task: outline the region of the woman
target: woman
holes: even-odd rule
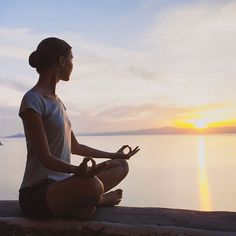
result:
[[[24,127],[27,145],[27,161],[23,180],[19,192],[19,200],[20,206],[25,216],[42,219],[62,216],[67,215],[75,215],[79,218],[83,219],[88,218],[94,214],[96,207],[101,205],[112,206],[118,204],[122,197],[122,190],[109,191],[124,179],[128,172],[128,165],[126,160],[138,152],[139,148],[137,147],[132,150],[127,144],[116,152],[112,153],[98,150],[79,143],[77,141],[75,137],[63,103],[56,94],[56,85],[60,80],[69,81],[73,66],[71,46],[63,40],[56,38],[45,38],[38,46],[36,51],[32,52],[29,58],[29,64],[36,69],[39,74],[39,79],[35,86],[26,93],[23,97],[19,111],[19,115],[22,119]],[[85,157],[82,163],[78,166],[70,164],[70,157],[71,153]],[[109,160],[96,165],[95,161],[91,158],[109,158]],[[129,147],[129,151],[126,155],[123,151]],[[92,166],[88,167],[88,161],[92,161]]]

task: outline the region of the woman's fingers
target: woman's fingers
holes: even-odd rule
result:
[[[132,150],[131,146],[130,148],[129,146],[129,153],[128,151],[127,155],[134,153],[136,153],[139,149],[140,151],[139,146],[137,146]]]
[[[90,158],[90,160],[92,163],[92,169],[95,168],[96,168],[96,163],[94,159]]]
[[[81,174],[83,176],[95,176],[92,173],[94,172],[92,171],[96,169],[96,163],[91,157],[87,157],[85,158],[84,158],[82,162],[79,166],[79,173],[77,174]],[[87,164],[90,160],[92,164],[92,166],[90,167],[88,167],[88,164]]]
[[[135,153],[140,150],[139,146],[136,146],[134,150],[132,151],[135,152]]]
[[[87,158],[84,158],[82,162],[79,166],[81,169],[86,169],[87,167],[87,162],[91,159]]]
[[[137,146],[127,154],[128,158],[126,159],[128,159],[132,156],[136,154],[140,149],[139,146]]]
[[[107,162],[100,163],[99,165],[96,165],[96,163],[94,159],[90,157],[86,157],[82,162],[79,167],[81,167],[80,172],[82,176],[87,177],[92,177],[96,175],[97,173],[101,173],[100,172],[105,170],[109,165],[109,163]],[[87,162],[91,161],[92,165],[91,167],[88,167],[87,163],[89,163]]]
[[[92,164],[92,167],[97,164],[95,162],[91,157],[86,157],[86,159],[85,157],[80,165],[81,167],[86,168],[89,166],[87,164],[90,160]]]
[[[122,152],[123,153],[126,148],[129,148],[129,151],[132,150],[130,146],[128,145],[124,145],[116,152]]]
[[[119,152],[125,155],[124,156],[123,158],[126,159],[128,159],[135,154],[140,150],[139,146],[136,146],[132,151],[132,148],[128,145],[124,145],[117,151]],[[129,149],[128,153],[123,152],[128,148]]]
[[[132,152],[132,148],[129,146],[126,147],[130,150],[129,151],[128,153]]]
[[[105,170],[105,168],[106,170],[109,165],[109,163],[108,162],[104,162],[102,163],[101,163],[92,170],[92,172],[93,176]]]

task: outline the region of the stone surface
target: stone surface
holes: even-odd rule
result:
[[[94,217],[89,221],[67,220],[57,219],[45,221],[37,221],[29,219],[23,217],[19,208],[17,201],[0,201],[0,235],[9,236],[7,235],[25,236],[32,235],[30,236],[47,235],[54,236],[79,235],[161,235],[170,236],[174,235],[195,236],[199,235],[202,236],[236,236],[236,213],[232,212],[206,212],[176,209],[156,208],[141,208],[119,207],[103,207],[98,209]]]

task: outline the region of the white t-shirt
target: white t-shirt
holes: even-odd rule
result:
[[[66,109],[64,105],[60,99],[56,96],[44,96],[37,92],[33,90],[29,90],[23,97],[19,111],[19,116],[21,117],[22,113],[28,109],[32,109],[39,114],[42,118],[43,123],[45,130],[50,150],[53,155],[59,159],[67,163],[70,163],[71,149],[71,124],[66,113]],[[25,132],[27,148],[27,159],[25,171],[21,188],[32,186],[37,184],[46,179],[61,180],[70,176],[70,174],[58,172],[47,169],[43,167],[39,159],[36,155],[32,147],[31,141],[25,127],[24,120],[22,119],[23,123]]]

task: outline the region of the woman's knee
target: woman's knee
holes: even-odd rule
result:
[[[90,185],[92,195],[91,197],[93,202],[94,202],[95,205],[98,205],[100,202],[102,198],[102,196],[104,192],[104,188],[103,183],[96,177],[94,177],[89,180],[90,182],[89,187]]]
[[[124,159],[118,158],[120,159],[117,159],[118,162],[122,170],[122,172],[124,176],[124,177],[128,174],[129,170],[129,166],[127,161]]]

